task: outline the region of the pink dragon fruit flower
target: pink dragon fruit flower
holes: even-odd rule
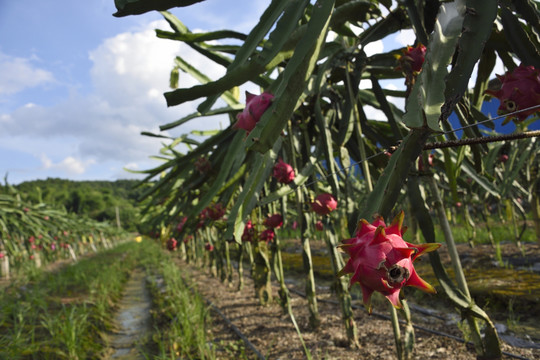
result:
[[[323,193],[318,195],[315,199],[315,201],[311,203],[312,210],[319,215],[323,216],[328,214],[333,211],[337,209],[337,201],[332,195],[327,193]]]
[[[53,242],[50,246],[51,250],[54,251],[56,250],[56,244],[54,243]]]
[[[206,243],[205,245],[205,249],[210,252],[212,252],[214,250],[214,246],[211,244],[210,243]]]
[[[243,233],[241,237],[241,240],[244,242],[252,242],[254,234],[254,230],[255,231],[251,220],[248,220],[245,225]]]
[[[505,163],[509,160],[509,156],[506,154],[501,154],[498,159],[500,163]]]
[[[324,226],[322,222],[322,220],[321,222],[320,220],[315,223],[315,227],[317,231],[322,231],[324,230]]]
[[[267,243],[273,241],[274,237],[275,237],[275,233],[273,229],[267,229],[261,232],[259,237],[261,241],[266,241]]]
[[[280,228],[283,224],[283,216],[280,214],[274,214],[272,215],[267,217],[267,219],[265,219],[264,224],[266,227],[274,229],[276,228]]]
[[[286,163],[281,159],[279,159],[278,163],[274,165],[273,172],[273,178],[274,176],[277,180],[277,181],[282,183],[287,184],[293,181],[295,177],[295,172],[291,165]]]
[[[404,213],[400,212],[393,221],[391,225],[387,227],[382,217],[378,217],[372,224],[363,219],[359,223],[355,238],[344,240],[340,248],[349,254],[350,258],[343,269],[339,272],[339,276],[346,274],[353,274],[350,280],[350,287],[354,283],[359,283],[362,289],[364,303],[370,314],[372,310],[370,300],[374,291],[381,292],[397,309],[402,307],[399,297],[400,289],[404,286],[413,286],[429,293],[436,293],[435,289],[417,275],[412,262],[421,255],[427,252],[433,251],[441,246],[437,243],[432,243],[416,245],[404,241],[402,236],[406,229],[402,228]]]
[[[177,245],[177,240],[174,238],[170,238],[167,242],[167,249],[170,251],[174,251],[176,249]]]
[[[252,131],[256,124],[260,119],[263,114],[266,110],[271,104],[274,97],[271,93],[265,92],[259,95],[255,95],[250,93],[246,91],[246,106],[242,113],[238,113],[237,118],[238,120],[234,126],[235,128],[244,129],[248,134]]]
[[[6,255],[2,252],[0,252],[0,259],[4,258],[5,256]]]
[[[502,84],[500,90],[486,90],[485,93],[497,98],[501,101],[497,112],[502,115],[529,108],[535,106],[540,105],[540,71],[533,66],[528,66],[520,65],[512,71],[508,71],[503,75],[496,75]],[[540,110],[539,108],[531,109],[512,115],[508,115],[503,123],[503,125],[515,118],[517,122],[521,122],[531,115]]]

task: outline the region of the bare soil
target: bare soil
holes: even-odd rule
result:
[[[213,303],[249,340],[268,359],[305,359],[306,357],[289,315],[285,313],[276,300],[270,306],[261,306],[255,295],[252,281],[248,276],[244,276],[245,286],[242,291],[237,291],[237,283],[236,272],[233,284],[224,283],[219,279],[210,275],[209,271],[178,260],[179,265],[185,270],[185,278],[205,298]],[[374,315],[370,315],[363,309],[355,310],[355,320],[358,328],[360,348],[352,348],[347,345],[344,327],[341,321],[339,305],[331,302],[337,299],[326,287],[317,292],[319,310],[321,318],[321,326],[315,330],[309,329],[307,300],[291,292],[293,312],[300,327],[304,340],[314,359],[396,359],[393,333],[390,321]],[[476,355],[472,346],[447,337],[436,335],[416,328],[415,359],[475,359]],[[226,323],[216,313],[213,317],[212,332],[220,359],[238,358],[238,344],[231,350],[230,342],[240,342]],[[459,319],[456,314],[455,321],[450,321],[445,317],[424,315],[413,311],[413,324],[462,338],[463,335],[456,324]],[[503,351],[528,359],[540,359],[540,349],[513,347],[503,342]],[[374,303],[374,313],[387,314],[388,306],[383,299]],[[471,256],[481,256],[482,250],[478,248],[471,252]],[[249,358],[257,358],[251,351],[244,349]],[[304,291],[301,287],[291,286],[292,290]],[[278,289],[276,284],[273,291],[276,298]],[[448,307],[447,312],[455,312],[454,308]],[[504,359],[510,359],[510,356],[503,356]],[[355,299],[354,303],[359,305]]]

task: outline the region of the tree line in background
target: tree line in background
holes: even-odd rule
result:
[[[57,178],[48,178],[44,180],[37,180],[24,182],[14,186],[25,200],[32,203],[45,203],[55,208],[64,209],[70,213],[83,216],[102,222],[116,223],[116,207],[119,212],[119,218],[122,228],[129,231],[136,231],[137,220],[140,212],[137,208],[137,199],[144,189],[140,187],[136,188],[138,180],[94,181],[75,181]],[[6,185],[2,185],[1,192],[4,192]]]

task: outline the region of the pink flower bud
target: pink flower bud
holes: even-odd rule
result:
[[[215,203],[217,204],[212,204],[210,205],[206,208],[208,217],[213,220],[215,221],[220,219],[224,216],[226,209],[224,208],[223,207],[221,203]]]
[[[214,246],[209,243],[206,243],[205,245],[205,249],[210,252],[214,250]]]
[[[260,237],[259,235],[261,241],[266,241],[267,243],[273,241],[274,237],[275,237],[275,233],[273,229],[267,229],[260,233]]]
[[[177,240],[174,238],[170,238],[167,242],[167,249],[170,251],[174,251],[176,249],[177,245]]]
[[[419,44],[415,47],[407,46],[407,49],[402,51],[403,55],[399,56],[398,59],[399,64],[396,70],[401,70],[405,76],[406,80],[405,82],[407,85],[411,85],[414,83],[414,79],[418,74],[421,70],[425,59],[426,48],[423,44]]]
[[[184,226],[187,221],[188,218],[187,217],[183,217],[177,225],[176,229],[178,233],[182,231]]]
[[[274,229],[275,228],[280,228],[283,224],[283,218],[281,214],[274,214],[270,216],[264,221],[264,224],[266,227]]]
[[[254,232],[255,231],[251,220],[248,220],[245,225],[243,233],[241,239],[244,242],[250,242],[253,240]]]
[[[323,216],[328,214],[333,211],[337,209],[337,201],[332,195],[327,193],[323,193],[318,195],[313,203],[311,203],[312,210],[316,213]]]
[[[272,94],[265,92],[259,95],[255,95],[250,93],[246,91],[246,106],[242,113],[238,114],[237,117],[238,121],[234,126],[237,128],[246,130],[248,134],[251,132],[265,111],[271,104],[271,103],[274,98]]]
[[[204,156],[200,156],[194,164],[194,165],[196,169],[199,173],[204,174],[208,173],[211,170],[212,166],[211,162]]]
[[[281,159],[279,159],[279,162],[274,166],[273,171],[273,177],[275,177],[279,182],[287,184],[293,181],[295,177],[295,173],[294,170],[291,165],[290,165],[286,163]]]
[[[322,222],[322,220],[321,222],[320,220],[315,223],[315,227],[317,231],[322,231],[324,230],[324,226]]]

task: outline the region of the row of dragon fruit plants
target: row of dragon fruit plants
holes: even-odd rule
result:
[[[76,215],[44,203],[32,203],[26,200],[14,187],[6,185],[0,196],[0,278],[8,279],[19,271],[25,272],[32,268],[38,268],[46,264],[65,259],[77,260],[79,256],[89,253],[94,253],[104,248],[111,248],[127,236],[115,226]]]
[[[220,116],[230,119],[230,126],[214,132],[196,131],[178,136],[142,133],[167,140],[159,156],[163,163],[147,171],[143,225],[172,250],[178,248],[188,259],[207,258],[224,279],[231,277],[229,249],[234,246],[251,261],[256,290],[262,304],[270,299],[270,275],[272,270],[281,284],[280,303],[291,312],[281,257],[280,240],[275,230],[285,223],[297,227],[305,267],[307,303],[313,328],[319,324],[310,242],[317,230],[326,243],[337,280],[335,290],[341,304],[343,324],[351,346],[359,344],[348,287],[360,285],[369,312],[372,293],[381,292],[389,301],[398,358],[411,358],[415,340],[407,300],[399,296],[401,288],[408,285],[430,293],[435,289],[415,272],[414,260],[427,252],[441,289],[460,313],[479,358],[501,358],[499,335],[488,315],[471,299],[448,217],[458,212],[471,231],[470,241],[474,244],[474,221],[488,224],[503,207],[515,224],[517,241],[520,236],[517,219],[531,216],[540,233],[538,213],[538,133],[529,130],[540,104],[539,5],[529,0],[505,1],[455,1],[445,2],[325,0],[273,0],[249,34],[226,30],[193,33],[171,12],[161,11],[172,30],[156,30],[157,37],[178,42],[226,70],[218,80],[205,75],[205,61],[190,63],[180,55],[175,58],[170,83],[172,90],[164,94],[168,107],[198,100],[197,111],[160,127],[165,132],[191,121],[206,121],[205,117]],[[368,55],[367,47],[378,40],[389,41],[406,29],[415,34],[409,46]],[[119,17],[160,9],[149,0],[115,0]],[[455,276],[449,277],[436,249],[444,242],[451,257]],[[491,118],[481,111],[485,102],[499,101],[499,117]],[[180,73],[196,78],[202,84],[179,89]],[[246,93],[245,105],[240,101],[239,86],[259,86],[260,94]],[[404,222],[412,226],[415,235],[410,243],[403,240]],[[498,134],[494,127],[501,122],[514,126],[510,134]],[[169,2],[169,6],[188,6],[200,1]],[[375,108],[386,120],[372,119],[369,110]],[[398,81],[405,84],[400,90],[384,86]],[[399,316],[408,324],[400,330]],[[208,134],[203,141],[192,135]],[[495,65],[505,69],[495,74]]]

